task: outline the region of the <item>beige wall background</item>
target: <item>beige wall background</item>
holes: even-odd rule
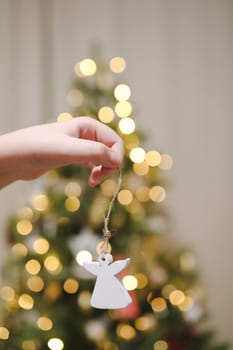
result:
[[[173,156],[174,166],[169,175],[172,180],[172,187],[168,191],[166,204],[172,218],[173,237],[177,245],[188,245],[196,252],[203,285],[206,289],[211,316],[210,323],[219,330],[219,336],[233,341],[232,328],[233,319],[232,312],[233,281],[232,274],[232,255],[233,239],[232,230],[233,188],[232,184],[233,162],[232,157],[233,135],[233,0],[98,0],[0,0],[0,133],[54,119],[59,112],[67,110],[66,95],[70,86],[73,66],[79,60],[88,56],[91,43],[100,41],[106,59],[120,54],[127,59],[128,65],[124,78],[132,87],[132,100],[137,109],[138,123],[148,134],[147,144]],[[24,203],[39,181],[28,183],[17,183],[0,192],[0,216],[2,257],[4,249],[4,223],[9,214]]]

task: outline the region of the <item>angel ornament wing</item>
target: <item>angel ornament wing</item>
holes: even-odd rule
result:
[[[113,262],[112,254],[105,254],[98,258],[98,262],[84,262],[83,265],[86,270],[97,276],[95,285],[91,300],[91,306],[98,309],[118,309],[123,308],[129,305],[133,301],[124,286],[120,280],[116,275],[125,268],[130,262],[130,258]]]

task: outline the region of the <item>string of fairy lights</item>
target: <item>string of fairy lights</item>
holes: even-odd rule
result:
[[[4,303],[5,309],[10,312],[14,312],[19,309],[29,311],[33,309],[34,303],[33,293],[39,293],[43,291],[48,299],[55,300],[64,292],[77,295],[77,303],[82,310],[90,310],[91,293],[87,290],[79,291],[79,279],[70,276],[66,279],[61,287],[57,281],[46,284],[40,272],[45,269],[51,275],[60,275],[64,267],[58,255],[50,251],[50,244],[47,239],[34,233],[34,223],[41,213],[48,213],[50,209],[50,198],[44,193],[38,193],[31,199],[31,207],[24,207],[19,210],[16,231],[19,236],[31,237],[30,246],[27,246],[27,240],[14,244],[11,248],[13,254],[26,258],[31,250],[44,259],[29,258],[25,265],[25,271],[27,278],[28,293],[18,294],[14,288],[8,285],[4,286],[0,289],[0,298]],[[145,176],[154,167],[158,167],[162,170],[171,169],[173,161],[169,154],[161,154],[156,150],[145,151],[139,144],[139,139],[135,132],[136,127],[132,116],[133,108],[130,102],[131,91],[129,86],[121,83],[115,87],[114,94],[116,101],[115,107],[103,106],[98,110],[98,117],[100,121],[107,124],[112,122],[114,118],[118,118],[118,128],[125,139],[127,154],[133,164],[133,172],[139,176]],[[164,187],[156,185],[151,187],[143,185],[137,186],[134,192],[130,189],[124,187],[119,191],[117,199],[120,204],[125,207],[135,220],[141,219],[144,214],[143,204],[150,201],[157,203],[164,201],[166,194]],[[154,298],[152,293],[148,293],[147,300],[155,315],[167,313],[169,303],[178,308],[183,312],[190,310],[194,304],[198,294],[195,289],[184,291],[177,289],[175,285],[165,284],[162,290],[162,296]],[[122,322],[117,326],[116,333],[119,338],[126,341],[132,340],[137,332],[146,332],[156,326],[157,319],[152,312],[135,318],[134,326],[126,322]],[[70,181],[65,184],[63,189],[65,196],[64,207],[67,212],[76,212],[80,209],[81,203],[82,186],[79,182]],[[149,282],[148,278],[143,272],[124,276],[122,281],[128,291],[147,288]],[[97,72],[97,66],[94,60],[87,58],[76,64],[74,68],[76,75],[81,78],[92,76]],[[102,339],[105,334],[105,326],[90,320],[86,328],[87,336],[94,340]],[[52,330],[55,322],[46,314],[41,314],[35,321],[38,328],[45,332]],[[67,94],[67,100],[71,107],[81,106],[85,98],[81,91],[73,89]],[[180,258],[180,266],[185,271],[195,269],[195,260],[193,254],[185,252]],[[111,71],[116,74],[123,72],[126,66],[126,61],[121,57],[115,57],[110,60],[109,65]],[[106,179],[101,185],[101,190],[104,196],[111,197],[116,189],[117,183],[112,179]],[[93,253],[85,248],[76,252],[76,262],[81,267],[84,261],[93,259]],[[57,335],[48,340],[47,346],[51,350],[62,350],[65,346],[64,341]],[[10,336],[10,331],[0,318],[0,340],[7,340]],[[30,339],[22,341],[22,350],[37,350],[36,340]],[[154,341],[154,350],[168,350],[168,344],[164,339]],[[73,117],[69,112],[60,113],[57,119],[59,123]],[[107,341],[104,350],[118,350],[118,346],[114,343]],[[97,254],[103,242],[99,242],[96,248]],[[110,317],[114,318],[114,311],[109,311]],[[70,220],[64,216],[60,221]],[[98,212],[95,207],[95,219]],[[98,220],[102,220],[102,212]],[[109,252],[111,251],[111,245],[108,246]]]

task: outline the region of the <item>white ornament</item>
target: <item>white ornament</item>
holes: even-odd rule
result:
[[[97,276],[97,278],[91,300],[91,306],[98,309],[118,309],[123,308],[129,305],[133,301],[124,286],[116,275],[125,268],[130,262],[130,257],[124,260],[120,260],[113,262],[112,254],[104,254],[98,258],[99,262],[84,262],[83,264],[84,268],[93,274]]]

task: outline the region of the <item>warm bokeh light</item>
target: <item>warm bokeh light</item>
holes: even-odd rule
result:
[[[135,163],[142,163],[145,159],[146,153],[144,149],[140,147],[136,147],[134,148],[130,151],[130,155],[129,155],[131,160]]]
[[[119,203],[123,205],[128,205],[132,202],[133,198],[132,192],[127,189],[122,189],[118,194],[117,198],[118,198]]]
[[[119,337],[127,341],[129,341],[133,339],[135,337],[136,333],[135,329],[130,325],[128,324],[119,324],[117,327],[116,332],[118,336]]]
[[[185,296],[185,298],[183,302],[178,305],[178,308],[182,311],[184,312],[189,310],[193,307],[194,303],[194,302],[193,298],[189,296]]]
[[[183,303],[185,299],[185,297],[184,293],[180,290],[176,289],[177,290],[172,291],[169,296],[169,300],[173,305],[177,306]]]
[[[161,160],[161,156],[160,153],[154,150],[150,150],[152,151],[147,152],[146,157],[146,162],[149,166],[154,167],[159,165]]]
[[[57,122],[63,122],[69,120],[73,118],[71,114],[67,112],[62,112],[64,113],[60,113],[57,117]]]
[[[146,331],[150,330],[154,328],[156,324],[156,320],[154,316],[155,315],[149,314],[147,315],[146,315],[139,317],[135,320],[135,328],[139,330],[140,331]]]
[[[18,302],[19,306],[23,309],[27,310],[31,310],[32,309],[34,305],[34,301],[32,297],[28,294],[23,294],[19,297]]]
[[[84,101],[84,97],[81,91],[76,89],[72,89],[74,90],[70,90],[67,95],[67,100],[68,104],[72,107],[77,107],[81,106]]]
[[[161,160],[159,166],[160,169],[163,170],[170,170],[168,169],[172,168],[173,164],[173,160],[171,156],[167,154],[162,154],[161,156]]]
[[[23,207],[19,209],[17,213],[17,216],[20,218],[31,220],[33,217],[33,212],[31,208],[29,207]]]
[[[124,84],[119,84],[115,87],[114,92],[114,94],[115,98],[119,101],[126,101],[130,98],[131,92],[131,91],[128,85]]]
[[[69,294],[74,294],[78,291],[79,285],[78,281],[76,279],[72,278],[68,278],[64,283],[63,287],[66,293],[67,292]]]
[[[165,299],[161,297],[156,297],[158,298],[154,298],[151,302],[151,306],[153,310],[154,311],[160,313],[158,312],[162,312],[166,310],[167,306],[166,300]]]
[[[27,235],[31,233],[33,227],[31,222],[29,220],[23,219],[19,221],[18,222],[16,226],[16,228],[19,234],[23,235]]]
[[[180,263],[182,271],[187,272],[193,271],[195,269],[196,265],[196,260],[194,254],[190,252],[183,252],[180,257]]]
[[[122,282],[126,289],[130,291],[133,290],[135,290],[137,288],[138,282],[136,277],[132,275],[127,275],[123,277]]]
[[[161,202],[165,199],[166,195],[166,192],[164,188],[160,186],[154,186],[150,189],[149,193],[150,199],[154,202],[160,203]]]
[[[137,273],[135,276],[137,280],[137,289],[141,289],[145,288],[148,284],[148,279],[146,275],[141,273]]]
[[[40,255],[47,253],[50,247],[50,245],[47,239],[43,238],[39,238],[35,240],[33,244],[33,247],[34,251],[38,254],[42,254]]]
[[[155,342],[154,345],[154,350],[168,350],[168,345],[166,341],[162,340],[159,340]]]
[[[89,291],[85,290],[83,291],[78,294],[78,299],[77,297],[78,304],[82,310],[90,310],[90,306],[91,294]]]
[[[34,275],[38,274],[41,269],[41,265],[39,261],[35,259],[30,259],[25,265],[25,267],[28,272],[29,273],[33,275]]]
[[[64,344],[62,340],[59,338],[51,338],[50,340],[49,338],[48,345],[49,349],[54,350],[62,350],[64,348]]]
[[[80,207],[80,200],[78,198],[74,196],[71,196],[69,197],[65,200],[65,204],[64,204],[67,211],[72,212],[73,212],[77,211]]]
[[[141,202],[145,202],[149,201],[149,188],[146,186],[141,186],[139,187],[138,187],[135,194],[137,199]]]
[[[128,135],[134,132],[135,130],[135,123],[133,119],[129,117],[128,117],[121,119],[119,122],[119,128],[122,133]]]
[[[111,179],[107,179],[103,181],[100,186],[101,188],[101,190],[104,196],[111,197],[115,193],[117,185],[115,181]]]
[[[23,257],[25,257],[26,256],[28,252],[27,248],[24,244],[20,243],[18,243],[14,244],[11,248],[12,252],[17,255]]]
[[[176,287],[174,285],[170,284],[166,284],[162,289],[162,294],[164,298],[169,299],[169,296],[172,291],[176,290]]]
[[[66,184],[65,189],[64,191],[67,197],[74,197],[72,196],[79,197],[81,194],[82,190],[81,185],[77,182],[70,182]]]
[[[41,292],[43,290],[44,286],[44,282],[42,278],[38,276],[34,276],[30,278],[29,278],[27,282],[27,285],[30,290],[34,292]]]
[[[118,117],[122,118],[127,117],[132,113],[132,106],[130,102],[126,101],[120,101],[122,102],[118,102],[115,106],[115,113],[116,113]]]
[[[35,209],[39,211],[47,211],[49,207],[49,201],[48,197],[44,194],[37,194],[39,195],[35,195],[32,200],[32,204]]]
[[[10,301],[14,300],[15,296],[15,292],[13,288],[9,286],[3,286],[0,290],[0,296],[3,300],[7,302],[12,302]]]
[[[87,261],[92,261],[92,255],[89,251],[85,250],[82,250],[78,252],[76,256],[76,260],[79,265],[83,266],[83,263]]]
[[[48,331],[52,329],[53,325],[53,323],[51,319],[46,316],[42,316],[38,318],[37,323],[38,327],[42,330],[44,331]]]
[[[79,63],[79,69],[82,75],[85,76],[91,76],[95,74],[97,69],[97,67],[95,61],[89,58],[87,58],[83,60]]]
[[[134,163],[133,165],[133,169],[135,173],[136,174],[140,176],[142,176],[146,175],[149,171],[149,167],[145,161],[144,161],[140,163]]]
[[[130,150],[138,146],[139,144],[139,139],[137,135],[135,134],[132,134],[128,135],[126,140],[125,141],[125,145],[128,150]]]
[[[10,334],[9,330],[5,327],[4,326],[0,326],[0,340],[6,340],[8,339]]]
[[[105,123],[109,123],[113,121],[114,117],[114,113],[113,109],[107,106],[105,106],[101,108],[100,109],[98,112],[98,117],[101,122]]]
[[[126,62],[124,58],[120,57],[113,57],[110,61],[110,68],[113,73],[121,73],[125,70],[126,66]]]
[[[24,340],[22,343],[22,350],[37,350],[38,348],[34,340]]]
[[[45,267],[50,273],[55,274],[59,274],[61,272],[62,268],[62,267],[61,263],[58,257],[54,255],[48,255],[44,261],[44,265]]]

